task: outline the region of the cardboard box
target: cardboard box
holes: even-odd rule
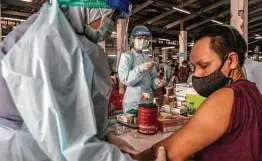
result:
[[[181,84],[176,84],[176,96],[178,101],[185,101],[186,99],[187,87],[188,89],[189,85],[185,83]]]
[[[124,113],[122,114],[117,115],[117,121],[125,124],[133,124],[134,122],[134,117],[137,115],[133,114]]]
[[[180,117],[169,119],[159,119],[159,131],[163,133],[170,132],[174,132],[176,131],[184,125],[188,120],[188,118],[181,116]]]

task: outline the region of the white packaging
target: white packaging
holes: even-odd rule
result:
[[[177,100],[181,101],[185,101],[186,99],[187,89],[189,86],[190,85],[183,83],[185,84],[176,84],[176,94]]]
[[[164,109],[164,112],[169,113],[171,113],[171,106],[169,105],[165,105],[161,107]]]
[[[134,114],[130,114],[124,113],[122,114],[117,115],[117,121],[128,124],[132,124],[134,119],[132,118],[136,116]]]
[[[180,115],[181,113],[181,109],[173,108],[171,108],[171,113],[175,115]]]

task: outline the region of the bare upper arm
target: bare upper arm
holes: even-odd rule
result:
[[[199,108],[196,113],[186,125],[178,131],[168,138],[161,142],[157,144],[153,147],[154,151],[160,146],[164,145],[167,151],[168,157],[170,160],[174,160],[178,161],[187,159],[190,156],[201,150],[207,146],[211,144],[220,138],[226,131],[229,125],[230,119],[233,103],[234,97],[234,93],[232,89],[224,88],[219,90],[214,93],[207,99],[203,102]]]

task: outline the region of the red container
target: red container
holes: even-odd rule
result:
[[[138,131],[143,134],[154,134],[158,132],[158,109],[156,104],[141,104],[139,105],[138,118]]]
[[[125,95],[119,94],[115,94],[117,93],[112,92],[110,98],[108,106],[108,118],[113,117],[113,116],[115,113],[115,111],[118,111],[123,110],[122,105],[123,100],[124,96]]]
[[[123,110],[122,106],[124,95],[118,94],[117,94],[115,99],[116,103],[115,106],[116,104],[116,111]]]

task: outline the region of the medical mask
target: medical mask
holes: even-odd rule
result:
[[[139,50],[137,51],[141,50],[144,50],[149,48],[149,41],[144,39],[135,39],[134,46],[135,50]]]
[[[114,30],[114,22],[107,17],[105,16],[103,16],[101,22],[100,27],[97,29],[92,28],[90,25],[86,25],[85,28],[85,34],[88,39],[93,42],[96,43],[106,40],[110,39],[110,37],[112,33]]]
[[[192,83],[194,88],[198,94],[204,97],[207,97],[217,90],[223,87],[232,82],[232,78],[229,78],[230,74],[231,76],[231,70],[228,76],[227,78],[221,71],[222,66],[223,68],[224,63],[225,62],[223,62],[219,69],[213,73],[208,76],[204,77],[197,77],[193,76],[192,79]]]

